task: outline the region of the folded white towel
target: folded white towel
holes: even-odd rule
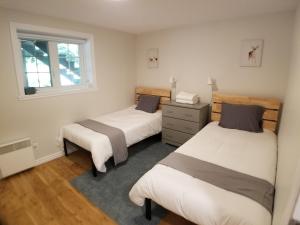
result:
[[[177,104],[178,103],[191,104],[195,104],[199,101],[194,101],[186,100],[176,99]]]
[[[197,98],[197,94],[190,93],[182,91],[177,94],[176,98],[184,100],[193,100],[196,96]]]
[[[191,104],[193,104],[197,103],[199,98],[197,94],[196,94],[185,92],[181,91],[183,92],[179,92],[176,97],[176,102]]]

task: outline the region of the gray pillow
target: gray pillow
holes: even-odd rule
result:
[[[160,96],[145,95],[141,95],[139,98],[139,100],[136,108],[137,110],[141,110],[150,113],[155,113],[158,108],[160,101]]]
[[[226,128],[233,129],[237,129],[252,132],[261,132],[263,131],[262,124],[262,119],[264,111],[263,107],[255,105],[243,105],[231,104],[223,103],[222,106],[221,119],[219,123],[219,126]]]

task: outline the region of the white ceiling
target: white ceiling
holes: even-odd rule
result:
[[[40,14],[77,21],[133,33],[139,33],[179,26],[198,23],[215,20],[219,20],[277,12],[295,10],[298,0],[0,0],[0,7],[15,9],[33,13]]]

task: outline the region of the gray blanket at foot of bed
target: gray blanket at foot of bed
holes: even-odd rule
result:
[[[94,131],[105,135],[109,138],[112,148],[114,161],[115,165],[127,160],[128,156],[128,153],[126,141],[123,131],[118,128],[112,127],[94,120],[87,119],[76,123],[78,123],[78,124]]]
[[[158,163],[172,168],[173,168],[184,173],[201,180],[228,191],[236,193],[242,195],[251,199],[257,202],[267,209],[272,215],[273,208],[274,190],[274,186],[268,182],[262,179],[245,174],[229,169],[204,161],[179,153],[175,152],[169,155]]]

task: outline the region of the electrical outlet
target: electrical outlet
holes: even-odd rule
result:
[[[62,147],[62,142],[61,142],[59,137],[57,138],[56,139],[56,144],[58,147]]]

